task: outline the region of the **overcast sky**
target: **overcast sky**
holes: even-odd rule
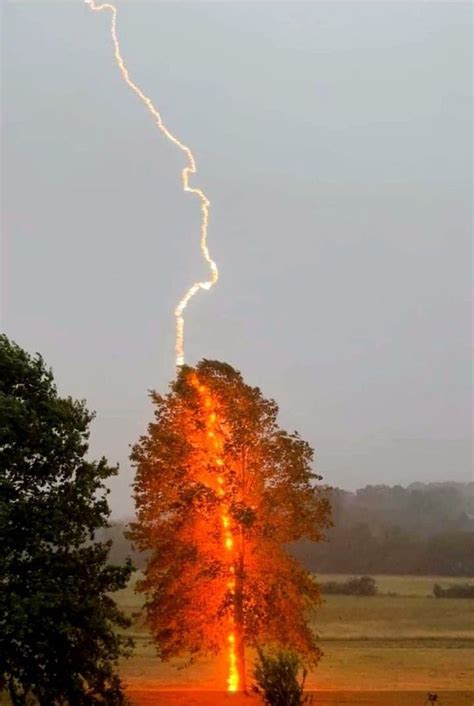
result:
[[[191,364],[203,357],[228,361],[280,404],[282,426],[300,431],[317,449],[317,467],[328,483],[352,489],[367,484],[472,479],[470,386],[471,56],[470,4],[429,2],[134,2],[118,2],[121,48],[133,79],[154,99],[168,125],[195,152],[199,173],[194,183],[204,188],[212,202],[209,243],[222,275],[218,287],[193,299],[186,320],[186,358]],[[40,351],[53,368],[60,392],[83,398],[96,413],[91,448],[121,464],[120,477],[113,482],[112,504],[115,515],[131,513],[129,447],[145,429],[152,412],[147,389],[165,390],[174,372],[174,305],[192,280],[208,275],[198,250],[199,207],[195,199],[182,193],[179,177],[184,155],[164,140],[141,103],[122,82],[113,60],[107,13],[92,13],[83,2],[9,1],[3,8],[3,329],[31,352]]]

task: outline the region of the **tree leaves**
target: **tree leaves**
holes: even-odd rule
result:
[[[32,357],[4,336],[0,336],[0,546],[0,680],[7,684],[14,704],[26,704],[30,694],[47,706],[68,703],[84,706],[101,703],[114,706],[123,702],[121,687],[115,669],[119,656],[128,652],[131,642],[115,632],[115,628],[126,628],[130,622],[118,609],[109,594],[126,585],[131,572],[130,562],[120,566],[108,566],[106,562],[109,546],[105,543],[91,543],[96,530],[107,525],[109,512],[104,481],[118,471],[103,458],[95,462],[84,459],[88,446],[89,425],[93,417],[82,402],[58,396],[51,371],[47,370],[40,356]]]
[[[151,552],[141,589],[147,594],[147,618],[162,657],[218,651],[226,642],[226,621],[232,613],[240,624],[246,644],[270,643],[291,646],[302,655],[317,661],[319,654],[308,621],[308,611],[319,604],[319,592],[315,582],[287,552],[288,544],[304,537],[318,542],[329,523],[330,508],[324,489],[314,484],[321,478],[312,471],[313,450],[297,433],[290,434],[278,428],[278,404],[264,398],[259,388],[246,386],[240,373],[227,364],[203,359],[195,368],[183,367],[167,395],[150,394],[155,410],[154,421],[133,449],[131,458],[136,470],[134,488],[138,520],[132,527],[131,536],[139,548]],[[236,587],[232,593],[228,588],[228,564],[223,546],[222,518],[224,511],[230,519],[234,541],[234,560]],[[222,444],[218,466],[206,425],[206,403],[215,408],[216,432]],[[193,379],[207,392],[200,398]]]

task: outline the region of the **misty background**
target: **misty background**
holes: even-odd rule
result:
[[[186,311],[185,359],[191,364],[204,357],[229,362],[280,404],[282,426],[299,431],[317,449],[317,468],[327,483],[352,490],[369,483],[406,484],[416,481],[472,480],[470,364],[471,322],[471,7],[469,3],[374,2],[134,2],[118,2],[121,49],[132,77],[155,102],[170,129],[193,149],[199,170],[192,183],[203,188],[211,201],[209,244],[222,278],[212,292],[198,293]],[[198,247],[199,203],[180,189],[183,155],[160,134],[145,108],[123,82],[113,60],[108,13],[92,13],[83,2],[9,1],[3,5],[3,128],[2,329],[30,352],[39,351],[52,367],[60,392],[84,399],[96,413],[90,451],[121,463],[120,476],[113,481],[111,503],[116,517],[131,514],[129,447],[145,430],[152,413],[147,389],[165,390],[174,373],[174,306],[192,281],[207,275]]]

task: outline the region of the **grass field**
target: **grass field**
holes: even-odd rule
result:
[[[376,576],[380,594],[374,597],[327,596],[314,624],[324,656],[317,668],[308,678],[307,687],[314,697],[314,706],[425,706],[427,691],[437,692],[440,697],[435,706],[474,706],[474,601],[459,599],[435,599],[432,595],[433,584],[437,582],[444,586],[456,583],[465,583],[467,579],[442,579],[433,577]],[[136,643],[133,656],[121,663],[121,673],[133,706],[262,706],[259,697],[227,694],[223,692],[226,672],[225,658],[203,659],[189,667],[179,660],[166,664],[160,663],[142,617],[136,617],[130,632]],[[144,599],[134,591],[135,576],[128,588],[115,595],[126,614],[133,615],[140,610]],[[318,576],[321,581],[334,579],[342,581],[345,576]],[[6,697],[0,694],[0,704],[8,704]],[[249,663],[254,659],[250,652]]]
[[[432,595],[433,583],[444,585],[466,582],[466,579],[442,579],[434,577],[377,576],[380,595],[373,597],[327,596],[314,624],[324,656],[319,666],[308,678],[308,689],[317,691],[315,704],[366,704],[372,706],[423,706],[427,690],[440,693],[440,706],[474,705],[474,601],[459,599],[435,599]],[[223,694],[217,696],[212,693],[222,689],[226,671],[224,660],[204,659],[189,668],[183,668],[183,663],[161,664],[157,659],[143,620],[137,619],[131,631],[136,641],[134,657],[122,663],[121,670],[135,704],[142,706],[156,704],[160,706],[225,705],[229,699]],[[135,594],[132,585],[118,595],[120,604],[129,615],[140,608],[143,599]],[[321,581],[345,577],[319,576]],[[248,699],[244,702],[251,706],[254,700]],[[232,704],[239,706],[238,700],[234,698]]]

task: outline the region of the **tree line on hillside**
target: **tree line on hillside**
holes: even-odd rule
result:
[[[333,527],[326,533],[326,541],[318,544],[303,540],[293,545],[292,552],[311,571],[317,573],[372,574],[405,574],[459,576],[474,576],[474,483],[443,483],[421,484],[415,483],[407,487],[369,486],[353,493],[334,488],[330,494],[333,511]],[[113,561],[118,562],[130,555],[135,566],[143,569],[147,556],[136,551],[126,537],[127,522],[121,521],[99,534],[100,540],[113,539],[111,554]]]
[[[474,574],[474,483],[442,483],[422,484],[416,483],[407,487],[369,486],[352,493],[334,488],[330,496],[333,510],[333,526],[327,534],[327,541],[317,545],[304,540],[294,547],[295,554],[312,572],[321,573],[451,575],[470,576]]]

